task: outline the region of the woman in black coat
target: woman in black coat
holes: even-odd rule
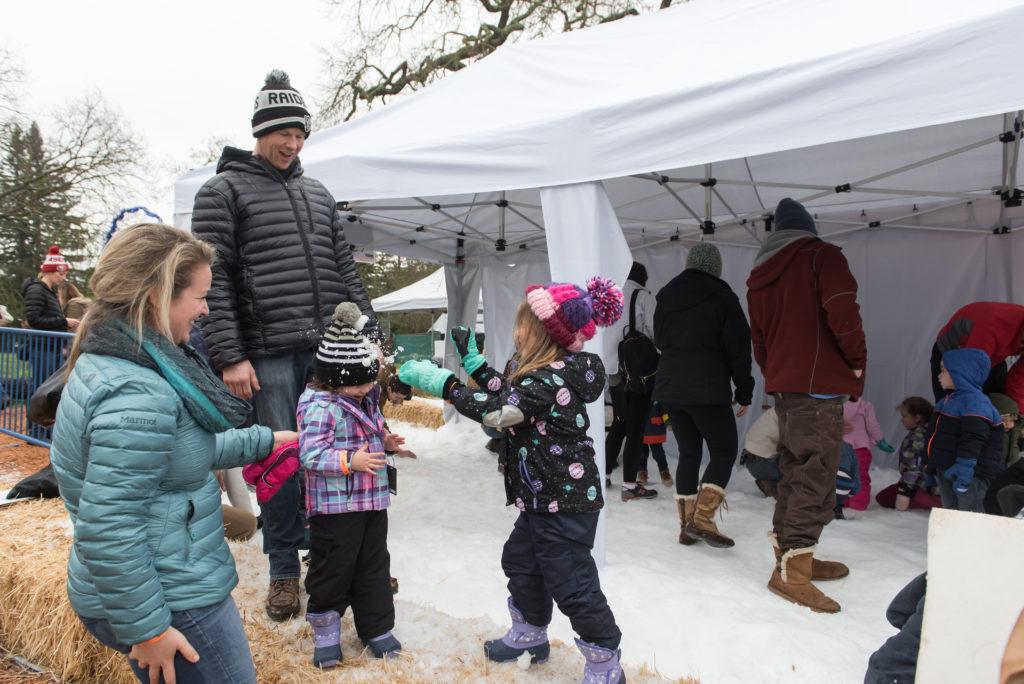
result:
[[[68,332],[76,329],[80,320],[66,317],[61,305],[55,288],[66,279],[69,266],[56,246],[51,246],[37,276],[25,279],[21,287],[21,291],[25,304],[25,319],[32,329],[58,332]],[[27,394],[31,395],[40,384],[60,367],[63,361],[60,340],[50,336],[34,336],[23,336],[19,357],[31,363],[33,378]],[[37,426],[33,425],[32,436],[48,441],[49,433]]]
[[[735,542],[719,532],[713,516],[723,501],[738,448],[736,425],[731,404],[741,404],[735,416],[743,416],[752,399],[754,381],[751,375],[751,349],[749,325],[736,295],[721,277],[721,255],[713,244],[703,242],[693,246],[688,255],[685,270],[658,292],[654,318],[654,342],[661,352],[653,398],[666,408],[680,451],[676,477],[676,497],[680,520],[679,543],[689,545],[700,539],[715,547],[731,547]],[[705,440],[708,445],[710,461],[701,479],[699,469]]]

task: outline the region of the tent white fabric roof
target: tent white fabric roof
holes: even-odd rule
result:
[[[405,251],[446,262],[455,259],[454,234],[462,229],[469,247],[479,241],[490,251],[502,225],[508,245],[543,246],[544,234],[536,193],[517,190],[609,179],[608,191],[623,227],[666,238],[680,228],[692,238],[699,220],[736,221],[723,237],[751,241],[741,217],[756,218],[788,194],[822,209],[878,210],[878,220],[899,215],[908,203],[973,199],[984,211],[980,228],[1022,219],[1001,217],[992,190],[1007,185],[1004,147],[996,137],[1013,126],[1002,115],[1024,107],[1024,91],[1009,74],[1024,52],[1018,29],[1024,19],[1022,3],[1010,0],[939,0],[924,7],[914,0],[866,0],[856,3],[796,0],[698,1],[572,33],[510,46],[420,92],[353,121],[313,134],[302,153],[303,165],[375,231],[359,236],[388,251]],[[194,191],[213,170],[208,167],[181,178],[176,194],[176,218],[189,214]],[[881,178],[873,177],[963,148],[951,164],[933,163]],[[502,196],[516,210],[502,212]],[[833,191],[849,182],[851,193]],[[713,188],[698,185],[714,177]],[[882,208],[896,203],[896,214]]]
[[[1023,0],[864,0],[853,4],[818,0],[695,0],[673,8],[509,47],[419,92],[345,124],[312,134],[301,156],[308,174],[324,182],[348,214],[348,238],[361,247],[454,264],[447,276],[453,319],[471,321],[482,280],[491,359],[500,365],[511,348],[511,312],[526,282],[584,279],[596,272],[622,279],[632,257],[647,262],[655,291],[683,267],[687,247],[701,239],[713,240],[723,250],[724,278],[744,301],[745,281],[775,203],[789,195],[815,211],[822,236],[841,243],[858,279],[869,349],[868,391],[892,440],[900,437],[890,408],[909,394],[926,393],[929,340],[958,306],[976,299],[1024,301],[1024,280],[1014,277],[1014,265],[1024,259],[1024,243],[1016,229],[1024,225],[1018,174],[1024,89],[1013,71],[1024,56]],[[175,224],[187,228],[195,191],[214,170],[210,167],[188,173],[176,183]]]

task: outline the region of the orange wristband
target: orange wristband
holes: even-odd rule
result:
[[[346,475],[351,473],[349,466],[349,461],[347,452],[343,450],[339,450],[339,458],[340,462],[339,466],[342,473]]]
[[[146,641],[140,643],[135,645],[148,645],[154,643],[158,641],[162,638],[169,632],[169,628],[159,635]]]

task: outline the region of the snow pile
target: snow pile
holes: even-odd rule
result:
[[[705,684],[736,682],[862,683],[868,656],[896,631],[883,618],[888,602],[910,579],[925,569],[927,514],[872,508],[852,520],[832,522],[823,534],[819,557],[844,561],[852,568],[849,578],[818,585],[843,606],[839,615],[821,615],[786,602],[766,589],[774,558],[767,536],[775,500],[764,498],[744,469],[737,469],[727,490],[729,509],[718,527],[737,541],[734,549],[714,549],[702,544],[686,548],[677,543],[678,519],[670,488],[658,487],[662,495],[651,501],[620,502],[616,477],[607,505],[607,556],[600,580],[623,634],[623,659],[630,682],[665,681],[652,670],[672,680],[693,676]],[[476,424],[462,422],[433,431],[399,423],[391,424],[419,459],[400,461],[399,493],[392,501],[389,542],[393,573],[400,581],[395,632],[409,653],[429,663],[479,658],[482,639],[500,636],[508,625],[506,580],[500,568],[501,548],[519,512],[504,505],[504,490],[494,455],[483,448],[487,438]],[[551,661],[521,674],[513,664],[499,667],[487,677],[510,677],[512,681],[578,682],[584,661],[575,649],[569,621],[557,611],[548,633],[564,647],[553,649]],[[244,545],[248,577],[261,601],[267,575],[257,539]],[[873,470],[875,491],[898,479],[894,470]]]

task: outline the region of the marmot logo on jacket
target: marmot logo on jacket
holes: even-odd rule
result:
[[[123,416],[119,419],[122,424],[145,425],[156,426],[157,422],[156,419],[150,419],[131,416]]]

